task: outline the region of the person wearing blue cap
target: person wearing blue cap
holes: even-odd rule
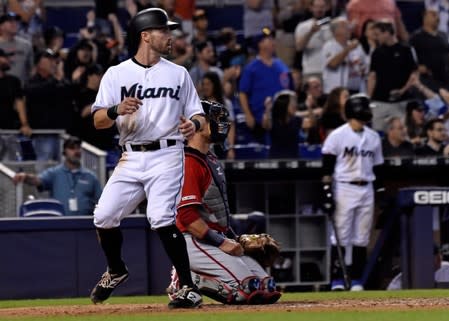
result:
[[[262,120],[265,109],[265,102],[267,98],[271,98],[278,92],[285,89],[289,89],[293,90],[293,83],[288,66],[278,58],[275,57],[275,43],[274,34],[272,30],[268,28],[263,28],[260,34],[253,37],[253,43],[257,48],[258,55],[249,63],[243,69],[240,82],[239,95],[241,108],[244,113],[247,127],[251,130],[253,138],[256,142],[266,144],[266,133],[262,126]]]

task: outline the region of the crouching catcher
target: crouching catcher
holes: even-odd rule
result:
[[[193,281],[203,294],[217,301],[227,304],[272,304],[279,300],[281,293],[277,291],[274,279],[268,275],[263,266],[253,258],[244,254],[244,249],[229,227],[229,208],[226,191],[226,182],[223,168],[217,158],[209,149],[211,144],[223,142],[227,135],[230,124],[227,110],[220,104],[203,101],[202,104],[208,124],[189,139],[185,151],[185,175],[181,201],[178,206],[177,225],[182,232],[186,240],[192,276]],[[170,296],[178,290],[177,272],[173,269],[171,283],[167,290]]]

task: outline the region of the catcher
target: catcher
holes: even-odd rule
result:
[[[223,142],[229,130],[228,112],[223,105],[206,101],[201,101],[207,120],[208,126],[194,134],[185,148],[185,175],[181,201],[178,206],[177,225],[186,240],[193,281],[204,295],[225,304],[272,304],[279,300],[281,293],[277,291],[274,279],[268,275],[264,268],[272,263],[279,253],[279,244],[267,234],[253,235],[241,235],[239,243],[229,227],[229,210],[226,191],[226,184],[223,167],[209,148],[211,144]],[[169,296],[178,290],[177,274],[173,269],[170,285],[167,290]],[[245,254],[243,244],[259,261]]]

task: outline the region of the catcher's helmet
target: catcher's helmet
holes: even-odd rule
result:
[[[140,38],[140,32],[141,32],[147,29],[168,27],[171,30],[178,28],[179,24],[173,21],[169,21],[167,13],[163,9],[157,8],[149,8],[138,12],[130,21],[127,35],[128,39],[128,46],[131,46],[132,51],[136,51],[139,44]]]
[[[362,94],[356,94],[349,97],[345,104],[345,115],[347,119],[354,119],[359,120],[365,122],[369,122],[372,118],[372,114],[370,104],[370,99],[366,95]]]
[[[204,111],[209,120],[210,126],[211,135],[210,139],[211,143],[222,144],[225,140],[227,136],[230,129],[229,113],[223,104],[218,103],[205,100],[202,100],[201,103]]]

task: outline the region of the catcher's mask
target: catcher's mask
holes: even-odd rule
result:
[[[230,129],[229,113],[223,105],[219,103],[202,100],[201,103],[204,111],[208,119],[211,133],[210,142],[220,144],[224,143]]]

